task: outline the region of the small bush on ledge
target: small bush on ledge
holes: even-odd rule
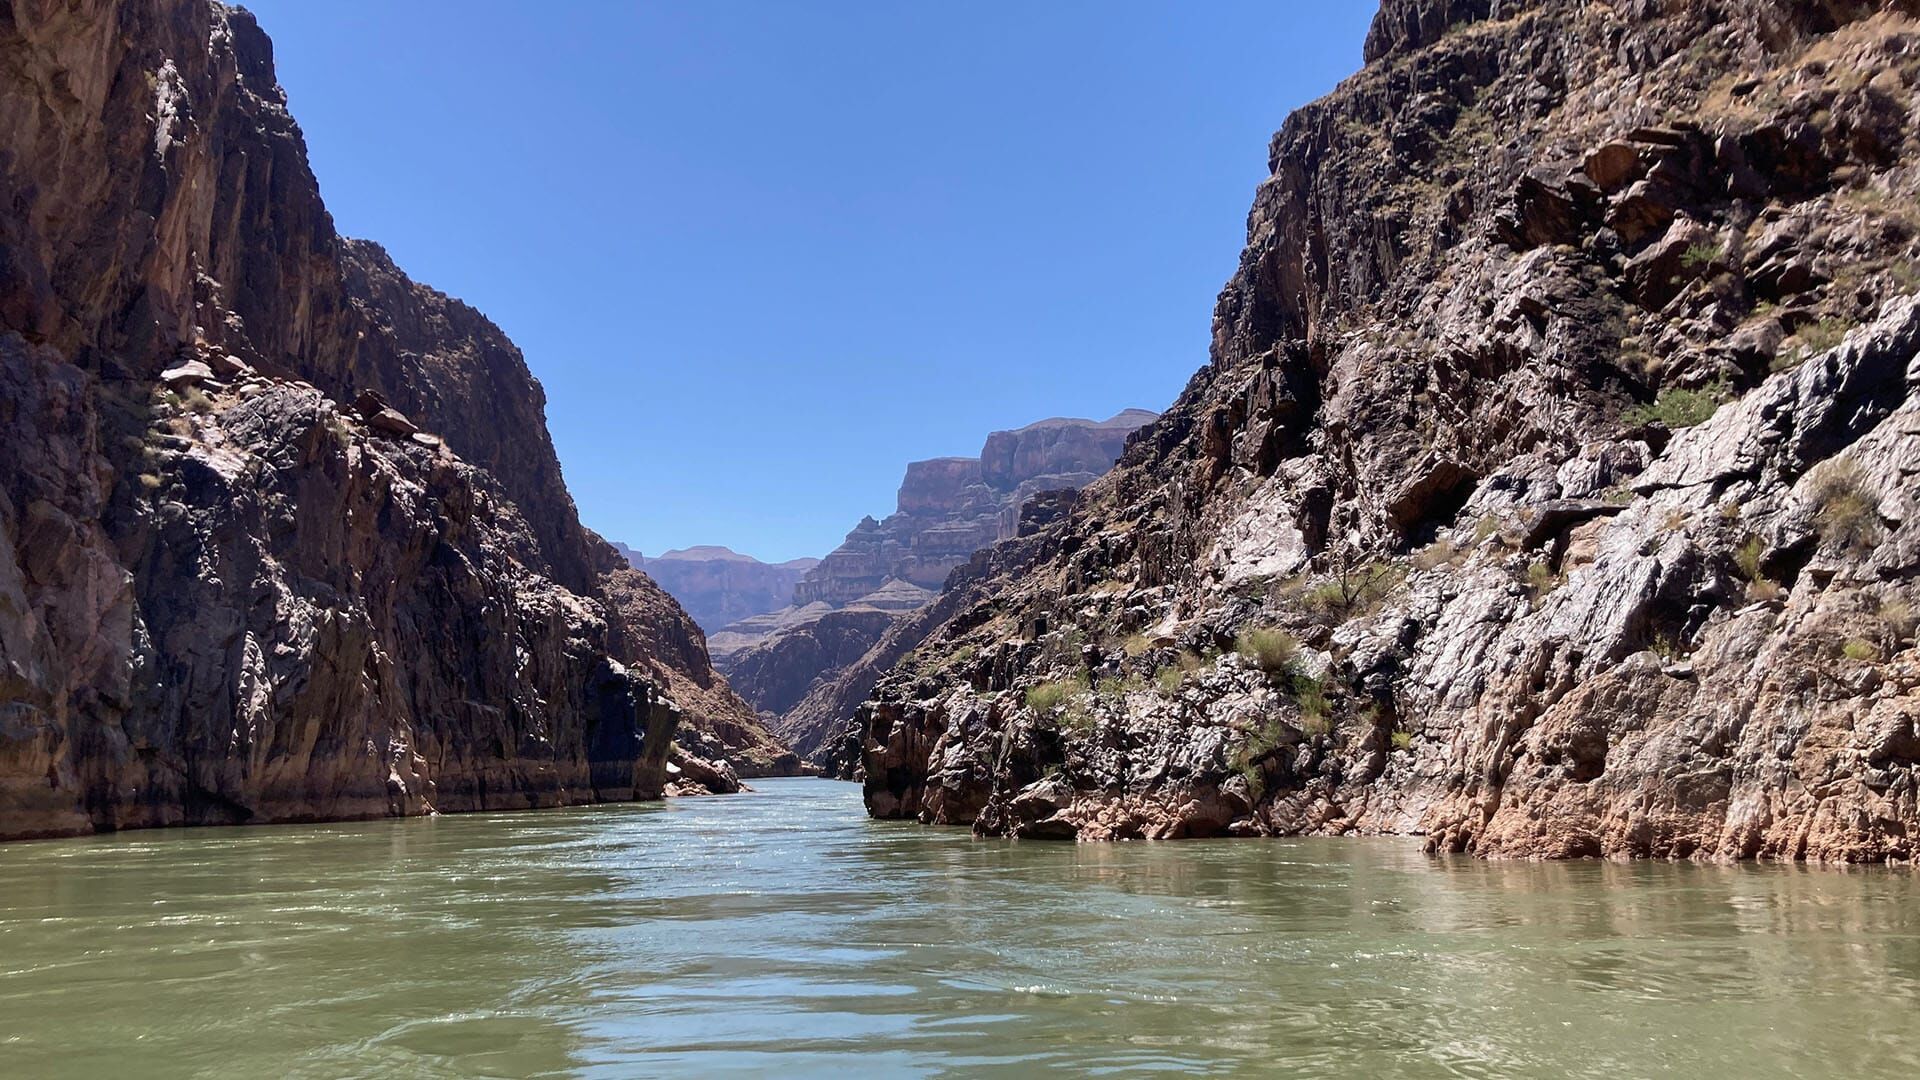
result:
[[[1086,692],[1088,686],[1083,679],[1071,678],[1048,681],[1030,688],[1025,695],[1025,705],[1037,714],[1047,714],[1079,694]]]
[[[1700,390],[1672,387],[1661,390],[1653,403],[1636,406],[1625,413],[1622,417],[1629,427],[1640,427],[1658,423],[1674,431],[1698,425],[1711,418],[1726,395],[1727,389],[1723,382],[1716,382]]]
[[[1880,538],[1879,499],[1869,488],[1863,471],[1854,461],[1831,462],[1823,469],[1814,486],[1813,496],[1816,507],[1816,526],[1823,541],[1835,549],[1856,554],[1865,554]]]
[[[1249,660],[1263,672],[1273,675],[1288,671],[1299,653],[1298,641],[1290,634],[1277,629],[1253,628],[1242,632],[1235,641],[1235,651]]]

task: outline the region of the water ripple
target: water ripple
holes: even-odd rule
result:
[[[1244,841],[1082,846],[975,841],[963,832],[866,820],[854,787],[803,780],[757,782],[763,791],[736,798],[346,825],[147,833],[0,847],[0,1073],[9,1077],[686,1076],[1326,1074],[1421,1077],[1913,1075],[1920,1067],[1920,889],[1913,874],[1811,872],[1792,868],[1494,864],[1429,859],[1401,841]]]

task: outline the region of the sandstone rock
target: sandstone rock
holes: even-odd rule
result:
[[[832,612],[779,633],[743,652],[734,660],[728,673],[729,682],[749,704],[761,712],[780,716],[799,703],[815,683],[859,661],[897,620],[895,614],[877,608],[853,608]],[[812,747],[794,746],[803,755]]]
[[[1673,223],[1661,238],[1627,262],[1624,271],[1625,283],[1642,306],[1654,310],[1665,307],[1689,282],[1713,271],[1724,256],[1723,246],[1711,232],[1688,219],[1682,218]]]
[[[1155,414],[1141,410],[1127,410],[1103,422],[1053,417],[1019,429],[989,434],[979,458],[943,458],[910,463],[898,494],[896,512],[882,522],[867,516],[848,534],[844,543],[806,574],[793,593],[796,607],[816,602],[843,607],[888,588],[891,582],[903,582],[930,593],[940,589],[949,573],[979,549],[1016,532],[1020,507],[1039,492],[1080,487],[1107,471],[1118,458],[1130,434],[1154,419]]]
[[[252,367],[237,357],[219,350],[209,350],[205,355],[205,361],[214,375],[220,379],[230,381],[244,378],[253,374]]]
[[[399,438],[409,438],[418,433],[418,428],[402,414],[391,408],[382,408],[366,418],[369,427],[376,431]]]
[[[1644,171],[1639,151],[1631,142],[1620,141],[1607,143],[1591,151],[1585,158],[1582,171],[1603,191],[1610,194],[1639,179]]]

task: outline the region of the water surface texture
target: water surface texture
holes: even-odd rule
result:
[[[0,847],[0,1075],[11,1077],[503,1076],[1361,1074],[1380,1076],[1914,1076],[1920,1060],[1920,875],[1907,872],[1598,864],[1499,864],[1429,859],[1401,840],[1220,841],[1081,846],[972,840],[964,832],[866,820],[856,786],[777,779],[737,798],[343,825],[165,831]]]

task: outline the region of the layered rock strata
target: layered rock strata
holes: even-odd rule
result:
[[[710,638],[716,631],[735,623],[788,606],[796,585],[821,560],[805,557],[771,565],[720,546],[701,546],[672,550],[651,558],[616,544],[634,567],[643,571],[676,599]]]
[[[882,521],[864,517],[840,545],[805,575],[792,596],[795,607],[820,601],[838,609],[861,600],[898,581],[926,590],[921,603],[942,587],[948,573],[980,549],[1013,534],[1020,506],[1040,491],[1078,489],[1101,475],[1118,459],[1130,434],[1154,418],[1151,412],[1132,409],[1101,422],[1064,418],[1043,420],[1016,430],[991,433],[978,458],[941,458],[909,463],[898,493],[895,512]]]
[[[933,624],[914,616],[939,595],[951,573],[979,550],[1020,531],[1023,508],[1074,491],[1098,478],[1119,458],[1128,437],[1156,414],[1128,409],[1105,421],[1054,418],[989,435],[978,458],[942,458],[910,463],[898,493],[896,512],[883,521],[867,517],[796,586],[793,606],[735,623],[714,636],[716,660],[752,706],[775,719],[775,731],[802,755],[823,764],[840,727],[881,675],[921,639],[912,635]]]
[[[864,776],[869,812],[1007,835],[1085,839],[1369,832],[1422,834],[1433,849],[1497,857],[1633,857],[1906,863],[1920,854],[1920,659],[1914,636],[1920,554],[1911,481],[1920,471],[1920,146],[1920,11],[1913,3],[1386,1],[1367,41],[1365,69],[1289,119],[1274,139],[1240,264],[1216,306],[1211,357],[1173,407],[1132,442],[1121,465],[1032,533],[986,551],[950,584],[927,641],[886,673],[839,745],[844,769]]]

